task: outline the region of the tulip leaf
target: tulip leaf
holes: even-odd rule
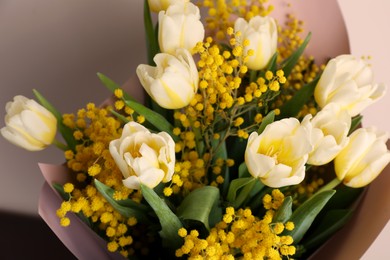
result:
[[[120,120],[124,123],[125,123],[125,124],[129,122],[130,120],[121,114],[117,112],[114,110],[110,110],[110,114],[111,113]]]
[[[275,118],[275,113],[276,112],[272,111],[270,112],[265,116],[267,117],[264,117],[261,123],[257,132],[259,133],[257,134],[260,134],[265,130],[266,126],[274,122]]]
[[[314,80],[304,86],[294,94],[292,98],[283,105],[280,109],[281,112],[278,118],[282,118],[293,117],[297,116],[300,111],[304,105],[305,104],[309,101],[312,96],[314,92],[314,90],[319,80],[319,76],[317,76]]]
[[[105,86],[113,93],[114,93],[116,89],[122,89],[120,85],[119,85],[111,79],[105,75],[101,73],[97,73],[97,75],[100,80],[103,84]],[[124,100],[130,100],[134,101],[136,100],[124,91],[123,92],[123,96]]]
[[[155,65],[153,60],[154,56],[159,52],[158,40],[157,42],[156,31],[158,30],[155,30],[153,25],[148,0],[144,0],[144,26],[146,39],[147,51],[148,64],[151,65]]]
[[[142,194],[145,199],[153,209],[159,220],[161,225],[161,229],[160,234],[164,247],[168,247],[173,249],[177,249],[181,246],[183,242],[182,238],[178,235],[178,231],[183,225],[179,219],[171,210],[167,205],[165,201],[158,196],[154,190],[150,188],[143,184],[141,184],[141,188]]]
[[[349,131],[349,135],[350,134],[358,128],[362,121],[363,117],[362,115],[358,115],[354,117],[353,117],[351,122],[351,126]]]
[[[95,178],[94,183],[96,188],[111,205],[114,208],[123,216],[127,218],[134,217],[140,222],[143,222],[147,220],[146,213],[147,207],[144,205],[137,203],[130,199],[122,200],[116,200],[113,198],[114,192],[114,190],[96,179]]]
[[[59,193],[63,200],[68,201],[70,199],[70,195],[64,191],[63,185],[56,183],[52,183],[52,187]]]
[[[280,207],[275,213],[273,219],[273,223],[277,223],[279,222],[283,223],[287,222],[290,218],[292,214],[292,203],[293,201],[291,196],[289,196],[284,199],[283,203]]]
[[[245,162],[244,162],[240,164],[238,171],[239,175],[238,173],[239,178],[251,177],[249,176],[251,176],[248,170],[247,166]]]
[[[227,201],[231,203],[235,208],[237,208],[247,199],[253,188],[257,179],[256,179],[252,177],[248,177],[246,178],[241,178],[235,179],[230,182],[229,188],[227,196]]]
[[[57,121],[57,125],[58,129],[68,146],[68,148],[74,151],[77,143],[73,136],[73,131],[68,127],[63,124],[63,120],[62,115],[42,94],[37,91],[37,90],[33,89],[33,92],[40,103],[40,104],[48,110],[53,114]]]
[[[311,38],[311,33],[309,33],[306,37],[304,41],[298,49],[282,63],[282,68],[284,72],[284,76],[287,78],[290,74],[297,63],[300,57],[303,53],[305,49]]]
[[[278,54],[276,51],[275,53],[272,57],[268,64],[268,66],[267,70],[270,71],[275,72],[277,68],[277,62]]]
[[[325,190],[327,191],[320,192],[315,194],[307,200],[301,205],[293,212],[289,221],[293,222],[295,226],[293,230],[284,232],[284,235],[288,235],[292,236],[295,244],[299,243],[315,219],[322,209],[333,195],[335,194],[336,190]]]
[[[209,216],[213,208],[218,203],[219,199],[219,189],[215,187],[211,186],[205,186],[195,190],[188,194],[178,208],[177,213],[178,217],[184,220],[194,220],[199,221],[204,224],[204,225],[208,230],[210,229],[209,220]]]
[[[349,221],[353,214],[353,211],[349,209],[341,209],[337,210],[332,210],[327,212],[315,230],[306,238],[302,242],[305,249],[308,250],[316,248],[324,242],[332,235],[341,228]]]
[[[160,131],[163,131],[169,134],[175,141],[179,141],[179,137],[173,134],[173,126],[167,121],[165,117],[158,113],[135,101],[127,100],[125,100],[125,102],[128,106],[141,115],[143,115],[148,122],[150,123]]]

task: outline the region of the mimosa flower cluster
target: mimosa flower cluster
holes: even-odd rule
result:
[[[346,54],[333,58],[325,65],[315,63],[315,58],[303,53],[310,40],[310,34],[302,39],[301,23],[291,15],[284,26],[271,16],[273,8],[266,0],[250,1],[231,1],[145,0],[145,28],[147,37],[148,63],[139,65],[135,72],[148,98],[142,105],[111,79],[99,73],[100,80],[113,94],[115,99],[109,106],[97,107],[91,103],[74,114],[61,114],[39,92],[34,91],[41,104],[19,95],[7,105],[6,126],[0,130],[6,139],[27,150],[41,150],[53,143],[63,150],[69,172],[69,182],[52,185],[64,198],[56,213],[62,226],[72,225],[67,214],[76,214],[107,242],[107,251],[118,252],[126,258],[145,257],[160,259],[182,258],[195,259],[273,259],[306,258],[336,230],[342,227],[352,211],[350,203],[334,201],[348,197],[356,201],[362,189],[376,178],[390,161],[390,154],[386,145],[388,134],[373,127],[361,127],[362,111],[385,95],[387,86],[374,82],[373,70],[366,60]],[[326,219],[334,210],[341,214],[336,222]],[[55,139],[57,131],[63,136],[62,142]],[[158,24],[152,24],[154,14]]]

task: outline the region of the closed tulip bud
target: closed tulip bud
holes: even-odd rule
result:
[[[338,179],[343,181],[346,186],[357,188],[365,186],[375,179],[390,161],[390,153],[387,148],[386,143],[388,139],[388,133],[379,132],[374,126],[369,128],[361,128],[353,132],[350,136],[350,140],[348,144],[339,154],[335,159],[335,171]]]
[[[277,47],[277,28],[276,23],[274,19],[270,17],[255,16],[248,22],[242,18],[238,18],[235,23],[234,27],[236,32],[241,32],[242,41],[249,40],[249,45],[244,47],[245,54],[250,49],[254,51],[253,55],[249,57],[248,61],[246,64],[249,69],[256,70],[260,70],[266,67],[274,54],[275,54]]]
[[[175,53],[176,49],[183,48],[191,52],[192,52],[197,43],[203,41],[205,33],[204,27],[200,19],[200,13],[199,8],[190,2],[182,1],[168,7],[167,12],[161,11],[158,18],[159,22],[158,40],[161,52],[173,54]]]
[[[323,108],[311,121],[313,127],[311,137],[312,143],[314,147],[313,151],[309,155],[308,164],[315,165],[323,165],[328,163],[334,159],[337,155],[348,143],[349,139],[347,136],[351,126],[351,118],[348,112],[342,109],[335,103],[332,103]]]
[[[357,115],[367,107],[382,97],[383,97],[386,91],[386,86],[383,84],[377,84],[373,83],[373,72],[371,67],[364,60],[355,58],[351,55],[341,55],[329,61],[315,89],[314,95],[316,101],[320,107],[324,107],[330,103],[338,103],[340,106],[348,111],[352,117]]]
[[[166,11],[169,6],[179,2],[186,2],[189,0],[148,0],[149,8],[150,6],[151,11],[155,12]]]
[[[110,142],[109,149],[111,155],[124,176],[123,184],[130,189],[139,189],[141,183],[152,189],[162,182],[166,183],[170,181],[174,172],[175,158],[175,144],[171,136],[164,132],[156,134],[152,133],[145,127],[135,122],[129,122],[124,126],[122,134],[120,138]]]
[[[301,123],[295,118],[288,118],[270,123],[260,135],[256,132],[251,133],[249,137],[245,153],[245,161],[249,172],[253,177],[258,178],[267,186],[275,188],[291,185],[299,184],[305,177],[305,165],[312,147],[310,140],[311,125],[307,119]]]
[[[186,49],[178,49],[175,56],[170,54],[162,53],[157,54],[154,58],[156,65],[156,67],[140,64],[137,68],[136,72],[142,85],[150,96],[154,100],[162,107],[169,109],[177,109],[182,108],[190,103],[198,89],[198,82],[199,80],[198,71],[192,56]]]
[[[13,102],[8,102],[6,105],[6,110],[7,114],[5,117],[6,126],[0,130],[3,137],[12,143],[29,151],[37,151],[42,150],[52,143],[56,134],[57,126],[57,121],[53,114],[34,100],[21,96],[15,96]]]

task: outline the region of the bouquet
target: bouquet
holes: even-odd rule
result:
[[[273,7],[266,0],[252,1],[227,1],[145,0],[144,23],[147,38],[148,64],[138,65],[136,72],[138,80],[130,88],[137,88],[140,83],[148,95],[144,103],[132,98],[133,89],[125,89],[103,74],[98,73],[101,82],[114,96],[100,107],[90,103],[73,114],[61,114],[39,91],[33,90],[38,102],[19,95],[6,105],[6,126],[1,129],[2,136],[16,145],[31,151],[41,150],[52,144],[64,151],[65,164],[60,166],[40,165],[47,182],[43,190],[50,191],[49,184],[62,199],[55,210],[50,199],[54,194],[47,192],[40,205],[41,215],[47,220],[48,209],[67,233],[55,232],[79,258],[97,257],[139,259],[145,258],[158,259],[186,258],[191,259],[270,259],[307,258],[350,219],[366,185],[376,178],[390,161],[390,153],[386,146],[388,134],[371,127],[361,127],[361,111],[385,95],[386,85],[374,83],[372,69],[366,60],[346,54],[331,58],[326,64],[319,64],[315,57],[307,56],[304,52],[312,34],[302,32],[302,23],[290,14],[284,26],[272,17]],[[55,139],[58,132],[62,140]]]

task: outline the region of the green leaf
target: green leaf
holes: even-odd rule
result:
[[[358,115],[354,117],[353,117],[351,122],[351,126],[349,131],[349,135],[358,128],[362,121],[363,117],[362,115]]]
[[[266,126],[274,122],[275,118],[275,113],[276,112],[272,111],[270,112],[265,116],[267,117],[264,117],[261,123],[257,132],[259,133],[257,134],[260,134],[265,130]]]
[[[322,244],[331,236],[337,231],[341,228],[349,221],[353,214],[353,211],[349,209],[342,209],[336,210],[328,211],[318,226],[309,237],[305,238],[302,243],[306,250],[308,250],[316,248]]]
[[[306,47],[309,42],[311,37],[311,33],[309,33],[300,47],[289,57],[282,63],[282,68],[284,72],[284,76],[287,78],[289,76],[300,57],[303,53]]]
[[[128,123],[129,121],[126,117],[119,113],[114,110],[110,110],[110,114],[111,113],[124,123]]]
[[[292,203],[293,201],[291,196],[289,196],[284,199],[283,203],[280,208],[276,211],[274,216],[273,219],[273,223],[277,223],[279,222],[283,223],[287,222],[290,218],[292,214]]]
[[[102,183],[96,179],[94,181],[95,186],[97,189],[110,204],[122,215],[127,218],[134,217],[140,222],[142,222],[147,221],[146,212],[147,208],[145,205],[139,204],[135,202],[130,199],[122,200],[116,200],[113,198],[114,190],[111,188]]]
[[[142,194],[146,200],[153,209],[155,213],[159,219],[161,226],[160,236],[161,236],[164,247],[168,247],[173,249],[177,249],[181,246],[183,242],[182,238],[178,235],[178,231],[183,225],[179,219],[171,210],[167,205],[164,200],[159,197],[154,191],[154,190],[142,184],[141,183],[141,188]]]
[[[277,63],[278,53],[276,52],[272,57],[269,63],[268,62],[268,66],[267,70],[270,71],[275,72],[277,68]]]
[[[103,84],[103,85],[107,87],[107,89],[114,93],[116,89],[122,89],[120,85],[119,85],[115,82],[105,75],[101,73],[97,73],[97,75],[100,80]],[[133,98],[125,92],[123,90],[123,96],[124,100],[130,100],[135,101],[134,98]]]
[[[148,122],[150,123],[160,131],[163,131],[168,133],[176,142],[179,141],[179,137],[173,134],[173,127],[166,119],[166,118],[152,110],[139,103],[135,101],[127,100],[125,100],[125,102],[128,106],[141,115],[143,115]]]
[[[64,190],[63,185],[57,183],[53,183],[52,185],[55,190],[59,193],[63,200],[68,201],[70,197],[69,194],[64,192]]]
[[[331,197],[335,194],[336,190],[329,190],[317,193],[310,198],[306,201],[293,212],[289,221],[292,221],[296,227],[291,231],[287,231],[283,234],[292,236],[295,244],[298,244],[312,224],[316,217]]]
[[[208,230],[210,229],[209,224],[209,216],[212,209],[214,205],[218,203],[219,197],[219,189],[215,187],[211,186],[205,186],[195,190],[188,194],[180,205],[177,210],[177,214],[179,218],[186,220],[194,220],[199,221],[204,224],[204,225]]]
[[[73,136],[73,131],[69,128],[63,124],[62,114],[41,94],[37,91],[38,90],[33,89],[33,92],[38,100],[42,106],[49,110],[55,117],[57,121],[57,123],[58,129],[68,146],[71,150],[75,151],[75,148],[77,143]]]
[[[251,177],[251,176],[248,170],[247,166],[245,162],[244,162],[242,163],[241,163],[238,170],[239,174],[238,173],[239,178]]]
[[[293,117],[297,116],[300,111],[304,105],[305,104],[310,100],[314,92],[314,90],[318,82],[320,77],[318,76],[314,80],[304,86],[298,91],[296,92],[292,98],[281,107],[281,112],[278,118],[282,118]]]
[[[233,204],[233,206],[237,208],[238,207],[246,200],[252,189],[255,183],[256,179],[252,177],[248,177],[246,178],[242,178],[234,179],[230,184],[227,197],[227,201]]]
[[[150,65],[154,65],[153,57],[159,52],[158,40],[157,42],[156,32],[153,25],[149,6],[148,1],[149,0],[144,0],[144,25],[146,40],[147,50],[148,64]]]

